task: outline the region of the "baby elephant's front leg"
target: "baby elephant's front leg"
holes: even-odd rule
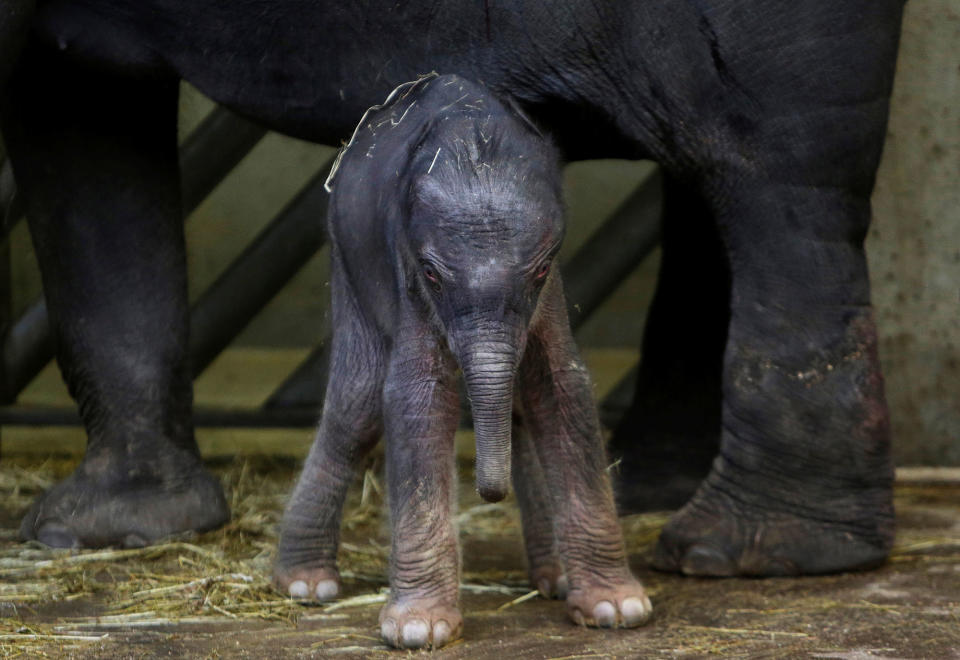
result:
[[[531,331],[521,368],[520,385],[525,417],[543,467],[545,480],[552,498],[559,553],[564,564],[568,585],[567,604],[569,616],[578,624],[605,627],[633,627],[645,622],[652,613],[651,604],[642,587],[629,571],[622,535],[616,515],[589,375],[578,355],[566,319],[558,282],[553,283],[556,288],[544,290],[540,319]]]
[[[462,629],[462,618],[458,608],[459,570],[459,552],[452,519],[455,491],[453,439],[459,417],[458,395],[451,365],[420,337],[405,344],[397,343],[388,374],[384,398],[386,431],[387,475],[391,510],[392,544],[390,567],[391,598],[380,613],[381,636],[392,646],[405,648],[439,647],[459,637]]]

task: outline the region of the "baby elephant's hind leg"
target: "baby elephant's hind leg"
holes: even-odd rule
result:
[[[567,604],[569,616],[578,624],[605,627],[638,626],[649,618],[652,608],[643,588],[630,572],[615,508],[589,375],[576,350],[568,323],[559,276],[553,275],[542,293],[539,314],[531,330],[521,367],[520,390],[527,421],[540,460],[555,514],[559,553],[563,561],[569,586]]]
[[[523,423],[521,413],[515,419],[512,431],[512,479],[521,514],[530,583],[546,598],[566,598],[567,582],[558,551],[554,529],[554,518],[553,507],[541,464],[529,434]]]

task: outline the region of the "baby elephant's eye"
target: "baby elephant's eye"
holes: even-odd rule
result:
[[[432,284],[434,289],[439,290],[440,284],[439,277],[434,267],[428,263],[421,263],[422,271],[427,280]]]
[[[535,279],[537,282],[541,282],[545,280],[550,271],[551,265],[551,261],[548,260],[542,263],[538,268],[535,273]]]

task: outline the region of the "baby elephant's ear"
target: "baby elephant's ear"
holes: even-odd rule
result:
[[[542,139],[544,136],[541,130],[527,114],[523,110],[517,102],[511,97],[507,96],[502,99],[505,105],[515,117],[521,121],[529,130]]]
[[[435,72],[431,72],[415,80],[401,84],[389,94],[383,103],[368,108],[355,128],[349,140],[342,147],[335,160],[324,186],[328,193],[332,192],[334,180],[347,153],[352,151],[361,138],[374,138],[385,131],[391,130],[401,125],[416,102],[417,93],[439,75]],[[369,131],[361,131],[366,127]]]

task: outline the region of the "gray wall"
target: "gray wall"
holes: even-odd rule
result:
[[[887,142],[874,196],[875,221],[868,242],[881,348],[893,418],[896,457],[901,464],[960,462],[960,180],[960,4],[955,0],[914,0],[908,1]],[[334,151],[271,133],[187,221],[191,295],[196,297]],[[308,346],[325,334],[328,326],[327,255],[325,251],[314,258],[238,339],[241,344],[257,346]],[[564,252],[570,254],[648,171],[650,164],[606,161],[576,164],[567,169],[566,184],[570,225]],[[652,294],[657,262],[655,254],[611,298],[600,313],[583,327],[578,338],[584,346],[638,346],[644,311]],[[26,227],[20,226],[13,234],[14,303],[20,310],[40,293]],[[185,85],[181,106],[181,134],[186,135],[210,109],[210,103]]]
[[[880,347],[892,413],[896,455],[899,463],[960,463],[960,3],[955,0],[911,0],[907,4],[887,139],[874,196],[874,222],[867,242],[874,288],[874,300],[881,338]]]

